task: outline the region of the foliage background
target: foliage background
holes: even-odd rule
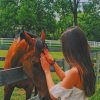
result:
[[[0,0],[0,37],[14,37],[16,33],[23,29],[27,31],[30,31],[35,34],[41,34],[39,33],[43,30],[45,31],[47,35],[47,39],[59,39],[62,32],[67,28],[73,25],[74,22],[73,17],[73,13],[71,9],[71,6],[70,1],[72,1],[72,5],[74,5],[74,4],[73,0]],[[100,27],[99,29],[100,23],[100,0],[75,0],[80,2],[79,3],[77,10],[77,14],[78,26],[79,26],[84,30],[87,37],[90,40],[100,41]]]

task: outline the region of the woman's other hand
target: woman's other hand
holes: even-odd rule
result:
[[[49,64],[53,65],[55,61],[51,54],[49,53],[48,49],[44,49],[45,58],[46,58],[49,63]]]
[[[49,72],[50,70],[50,65],[46,59],[44,54],[42,52],[40,60],[41,62],[42,68],[44,71],[45,72]]]

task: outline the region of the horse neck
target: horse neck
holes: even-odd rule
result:
[[[46,78],[44,72],[40,63],[37,63],[33,64],[32,70],[33,68],[33,72],[34,80],[33,78],[34,82],[34,83],[36,87],[39,92],[39,97],[40,95],[41,100],[51,100],[50,97],[49,91],[47,85]]]

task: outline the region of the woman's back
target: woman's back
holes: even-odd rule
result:
[[[73,81],[76,81],[75,87],[81,89],[82,91],[83,87],[83,86],[81,78],[78,70],[77,67],[73,66],[70,70],[71,71],[75,74],[72,74],[75,76],[71,76],[75,78],[74,79]],[[78,66],[77,64],[76,66]],[[66,71],[65,73],[67,73]],[[67,76],[66,75],[66,77],[67,77]]]
[[[52,95],[56,98],[60,97],[61,99],[62,100],[86,100],[86,97],[92,96],[95,92],[95,85],[96,79],[94,71],[92,62],[91,60],[89,46],[86,38],[84,33],[78,26],[67,29],[65,32],[63,32],[61,37],[62,49],[63,54],[66,61],[69,64],[70,68],[66,73],[55,63],[45,50],[43,55],[41,55],[41,61],[42,67],[45,73],[49,90],[50,90]],[[48,63],[53,65],[56,72],[56,73],[61,80],[61,81],[58,85],[54,85],[54,82],[52,80]],[[44,66],[44,62],[46,63]],[[47,66],[48,64],[48,68]]]
[[[65,72],[65,76],[67,79],[70,75],[71,76],[70,79],[72,77],[73,80],[72,81],[74,82],[70,82],[70,85],[68,81],[68,84],[66,81],[66,83],[69,88],[62,87],[62,82],[59,83],[50,89],[50,93],[56,98],[60,98],[62,100],[87,100],[87,98],[83,89],[83,86],[82,81],[79,74],[78,70],[75,66],[73,67],[69,70]],[[75,84],[73,85],[71,85],[71,83]]]
[[[50,89],[50,93],[53,97],[58,98],[60,99],[58,100],[88,100],[87,96],[85,95],[84,91],[78,88],[74,87],[70,89],[66,89],[60,86],[60,83],[56,85]]]

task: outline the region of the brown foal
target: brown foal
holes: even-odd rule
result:
[[[41,38],[38,38],[34,36],[30,36],[27,32],[22,32],[19,38],[14,41],[10,48],[9,47],[8,53],[5,60],[4,69],[8,69],[13,68],[18,66],[22,66],[24,71],[28,77],[28,79],[14,83],[9,85],[5,85],[4,90],[4,100],[10,100],[12,93],[15,87],[22,88],[26,91],[26,100],[27,100],[31,97],[32,91],[34,88],[35,87],[36,87],[35,92],[35,96],[37,93],[37,89],[38,91],[38,92],[40,100],[51,100],[48,90],[45,76],[41,66],[40,59],[40,55],[43,49],[44,48],[46,47],[45,40],[45,35],[42,31]]]

